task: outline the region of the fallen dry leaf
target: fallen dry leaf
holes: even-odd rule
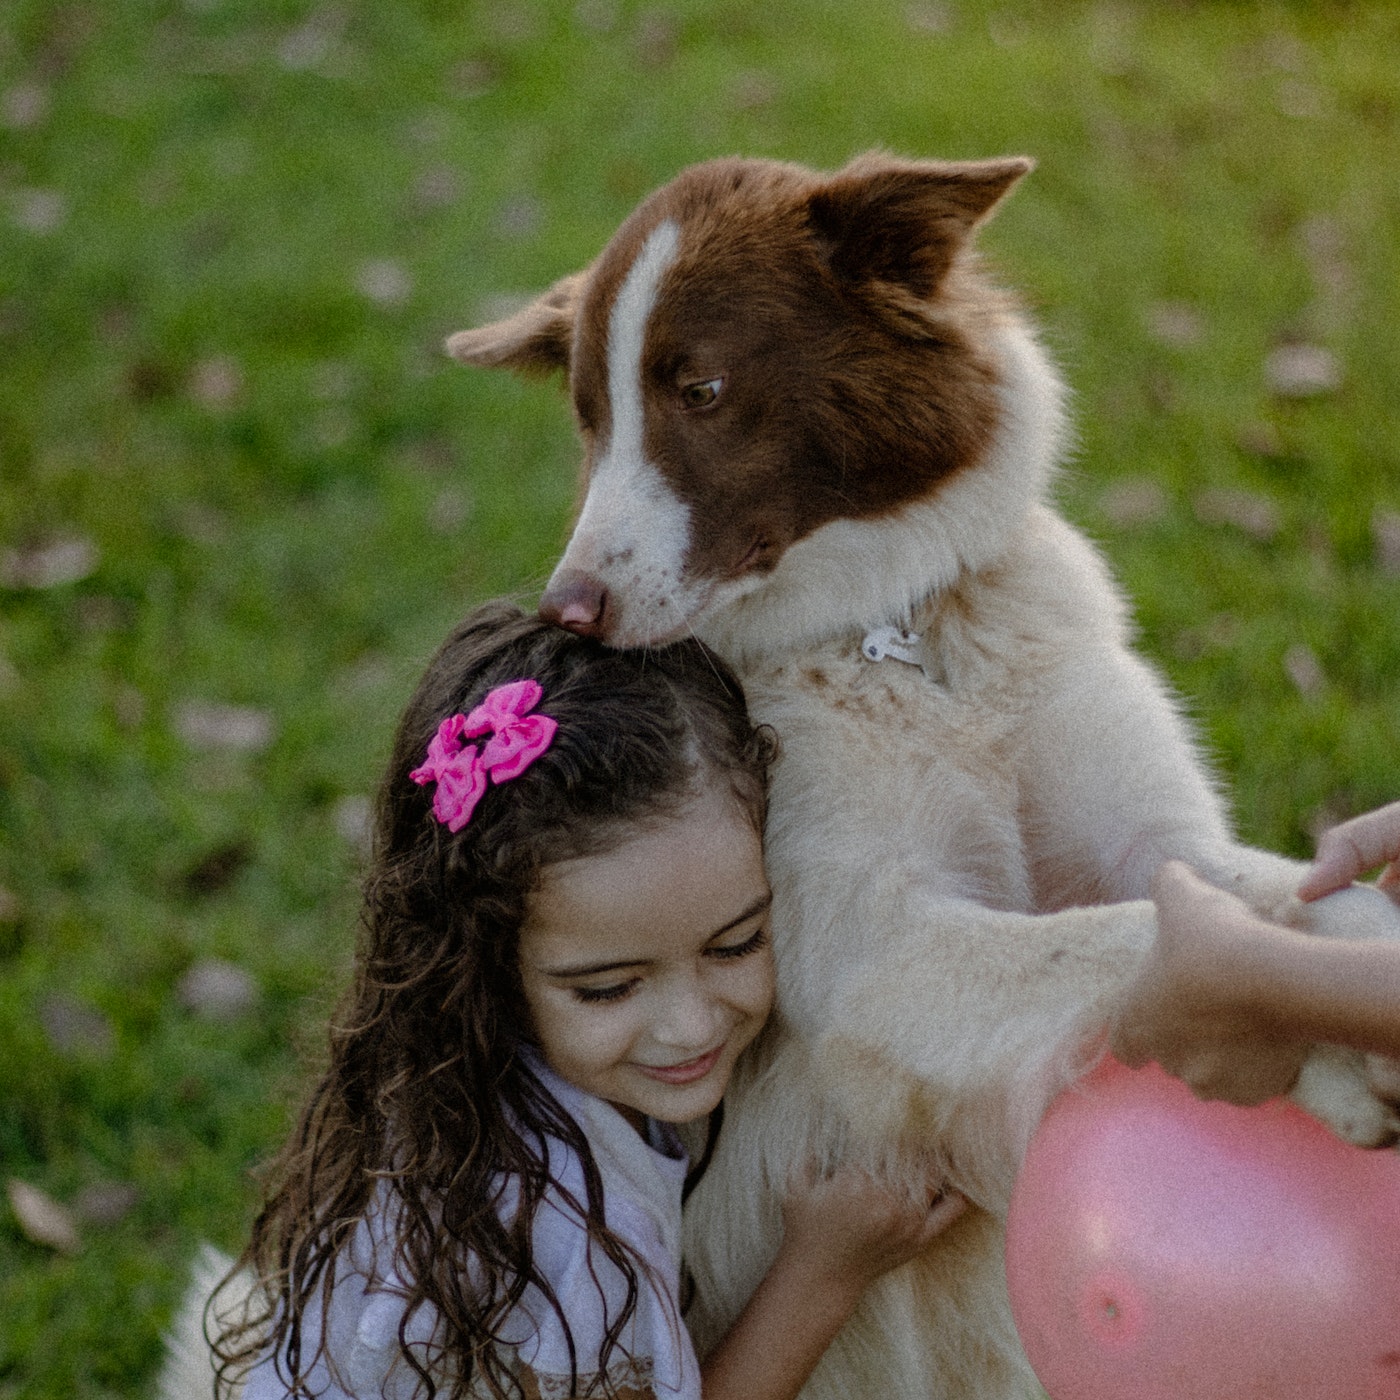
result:
[[[652,8],[641,13],[638,18],[634,43],[637,60],[643,67],[653,70],[663,70],[673,62],[678,52],[681,34],[678,21],[658,8]]]
[[[67,217],[68,207],[67,197],[59,190],[43,188],[27,188],[15,191],[11,197],[11,220],[18,227],[27,232],[40,235],[52,232],[61,226]]]
[[[502,237],[515,241],[531,238],[538,232],[543,221],[544,207],[536,197],[528,193],[522,193],[507,200],[502,206],[495,221],[496,229]]]
[[[1272,424],[1262,420],[1244,424],[1237,432],[1236,441],[1241,450],[1249,455],[1265,459],[1276,459],[1285,456],[1285,448],[1279,430]]]
[[[33,1243],[70,1255],[79,1253],[82,1241],[71,1213],[43,1191],[13,1176],[7,1180],[7,1193],[10,1204],[24,1236]]]
[[[117,1181],[98,1181],[84,1188],[77,1196],[74,1203],[77,1213],[86,1221],[99,1225],[115,1225],[126,1217],[137,1204],[140,1197],[137,1189],[132,1183]]]
[[[66,993],[54,993],[44,998],[39,1007],[39,1021],[51,1046],[64,1055],[89,1055],[101,1058],[111,1057],[116,1047],[116,1036],[111,1021],[102,1011]]]
[[[1379,508],[1373,515],[1372,526],[1378,566],[1384,574],[1400,577],[1400,512]]]
[[[933,35],[941,35],[953,28],[954,16],[948,4],[936,3],[914,3],[907,6],[904,13],[905,21],[909,28],[919,33]]]
[[[236,1019],[253,1008],[260,1000],[260,989],[252,975],[237,965],[220,958],[206,958],[195,963],[180,980],[176,993],[180,1003],[200,1019],[215,1022],[226,1022]]]
[[[1205,334],[1204,322],[1198,310],[1188,303],[1176,301],[1161,301],[1148,306],[1144,313],[1144,322],[1148,331],[1159,343],[1175,348],[1187,348],[1200,344]]]
[[[368,854],[372,837],[372,803],[368,796],[360,794],[346,795],[337,801],[333,810],[333,822],[340,837],[360,855]]]
[[[190,372],[187,385],[190,396],[204,407],[214,411],[221,411],[233,405],[242,393],[244,383],[241,365],[232,356],[214,356],[197,362]]]
[[[474,98],[486,94],[499,84],[503,75],[502,67],[499,61],[490,57],[478,56],[464,61],[450,72],[450,85],[456,95],[466,98]]]
[[[277,49],[277,57],[280,64],[289,71],[307,71],[317,68],[331,56],[343,33],[346,23],[346,16],[339,5],[330,4],[315,12],[302,24],[285,35]]]
[[[1340,362],[1332,352],[1324,347],[1307,344],[1284,344],[1272,351],[1266,359],[1264,369],[1266,381],[1274,394],[1284,398],[1305,398],[1323,395],[1336,391],[1341,386],[1342,374]]]
[[[176,706],[173,718],[175,731],[191,747],[203,749],[217,749],[259,753],[269,747],[275,737],[276,727],[273,718],[268,712],[255,708],[200,701],[189,701]]]
[[[1100,508],[1105,516],[1113,525],[1122,528],[1155,523],[1165,518],[1169,508],[1169,500],[1166,492],[1159,482],[1146,477],[1121,480],[1106,487],[1100,499]]]
[[[1326,684],[1326,677],[1320,662],[1310,647],[1300,643],[1289,648],[1283,659],[1283,667],[1289,679],[1302,696],[1313,699],[1322,692]]]
[[[757,70],[748,70],[735,75],[730,84],[730,103],[737,111],[755,111],[771,105],[781,93],[778,82],[771,74]]]
[[[50,101],[48,88],[37,82],[25,81],[8,88],[0,97],[0,123],[9,128],[17,130],[33,128],[43,122],[49,111]]]
[[[449,207],[461,199],[464,189],[462,175],[455,167],[439,163],[420,172],[413,182],[412,199],[415,207],[422,212]]]
[[[410,299],[413,288],[412,278],[407,268],[399,261],[385,258],[368,260],[361,264],[354,279],[356,289],[366,298],[377,305],[390,308],[402,306]]]
[[[465,522],[472,512],[473,502],[470,493],[455,485],[444,487],[435,495],[427,514],[427,525],[435,534],[448,535],[454,534]]]
[[[86,579],[97,569],[100,555],[96,545],[89,539],[80,536],[52,540],[30,548],[5,551],[0,557],[0,585],[12,589],[46,589]]]
[[[1277,505],[1266,496],[1242,489],[1210,488],[1198,493],[1193,502],[1193,509],[1197,519],[1203,524],[1229,524],[1262,542],[1272,540],[1282,528],[1282,515]]]

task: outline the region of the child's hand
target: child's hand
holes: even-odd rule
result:
[[[1158,910],[1158,938],[1139,976],[1125,996],[1110,1037],[1110,1049],[1122,1062],[1135,1067],[1155,1060],[1169,1072],[1186,1081],[1199,1097],[1224,1099],[1237,1104],[1256,1104],[1288,1091],[1296,1080],[1309,1046],[1285,1033],[1256,995],[1252,966],[1265,945],[1290,935],[1258,918],[1239,899],[1206,883],[1180,862],[1167,862],[1155,873],[1151,891]]]
[[[911,1181],[886,1182],[857,1167],[845,1166],[826,1176],[819,1176],[811,1165],[791,1182],[784,1206],[784,1250],[799,1252],[814,1281],[824,1279],[863,1291],[875,1279],[918,1255],[967,1208],[966,1200],[936,1179],[921,1177]]]
[[[1385,865],[1378,883],[1395,901],[1400,902],[1400,803],[1394,803],[1345,822],[1327,831],[1319,842],[1313,867],[1298,891],[1300,898],[1311,901],[1342,888],[1378,865]]]
[[[823,1177],[810,1165],[792,1178],[783,1208],[784,1235],[777,1257],[728,1334],[712,1349],[702,1368],[704,1400],[795,1400],[826,1350],[856,1309],[866,1288],[879,1276],[914,1257],[967,1208],[963,1197],[943,1190],[938,1179],[915,1170],[896,1182],[881,1180],[858,1168],[843,1167]]]

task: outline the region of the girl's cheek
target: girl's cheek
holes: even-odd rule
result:
[[[638,999],[635,995],[616,1002],[585,1004],[579,1008],[586,1014],[578,1019],[578,1033],[581,1040],[594,1047],[611,1047],[623,1044],[634,1035],[639,1016]]]
[[[776,987],[775,966],[770,949],[764,949],[761,954],[755,957],[747,971],[747,989],[748,1003],[755,1012],[766,1016],[771,1009],[774,1001]]]

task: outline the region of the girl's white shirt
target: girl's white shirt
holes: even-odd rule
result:
[[[605,1223],[639,1258],[637,1307],[609,1359],[608,1378],[616,1390],[659,1400],[701,1400],[699,1365],[679,1308],[681,1197],[688,1162],[674,1129],[650,1122],[647,1141],[608,1103],[582,1092],[537,1063],[537,1074],[587,1136],[603,1186]],[[519,1370],[529,1373],[544,1400],[605,1391],[590,1390],[607,1325],[620,1314],[627,1293],[623,1274],[589,1238],[584,1220],[565,1195],[586,1201],[583,1171],[577,1156],[555,1138],[546,1139],[552,1185],[537,1209],[532,1232],[534,1261],[566,1313],[578,1364],[577,1390],[572,1389],[568,1340],[557,1314],[537,1288],[530,1288],[499,1334]],[[308,1379],[311,1392],[330,1400],[410,1400],[419,1389],[418,1378],[398,1349],[407,1288],[395,1258],[395,1197],[385,1182],[340,1260],[328,1317],[323,1321],[319,1297],[309,1303],[303,1319],[302,1356],[313,1354],[323,1333],[335,1370],[319,1357]],[[285,1400],[289,1388],[271,1353],[248,1373],[242,1400]],[[423,1305],[408,1321],[406,1336],[410,1344],[429,1345],[437,1325],[435,1310]],[[508,1180],[498,1209],[507,1220],[513,1213],[516,1191]]]

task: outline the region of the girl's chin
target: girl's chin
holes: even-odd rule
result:
[[[709,1073],[691,1082],[675,1085],[645,1078],[628,1097],[626,1104],[613,1103],[632,1121],[639,1115],[660,1122],[678,1124],[704,1118],[719,1105],[728,1081],[728,1074],[721,1075],[713,1067]]]

